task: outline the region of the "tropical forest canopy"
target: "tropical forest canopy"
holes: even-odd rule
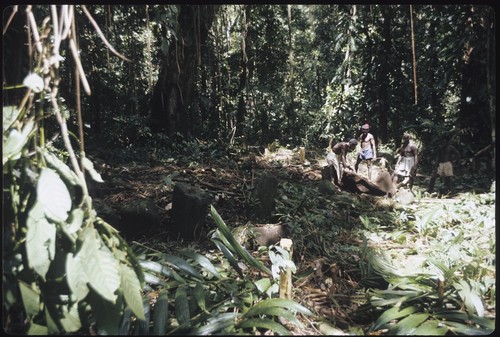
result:
[[[464,156],[470,158],[488,146],[483,162],[490,168],[494,163],[495,121],[495,58],[494,11],[490,6],[460,5],[275,5],[104,5],[88,6],[88,16],[77,6],[76,31],[83,70],[91,90],[90,95],[82,91],[80,98],[86,139],[124,147],[148,141],[154,133],[159,147],[185,137],[250,145],[267,145],[275,141],[285,146],[327,147],[330,136],[339,142],[358,135],[360,125],[368,122],[379,144],[398,145],[404,131],[410,131],[422,142],[424,154],[441,135],[452,133]],[[16,15],[4,37],[4,84],[18,85],[36,67],[29,62],[23,15]],[[69,111],[75,109],[74,94],[77,90],[73,60],[68,50],[61,49],[61,94]],[[34,15],[39,20],[50,14],[47,6],[34,6]],[[17,91],[3,92],[6,103],[15,102],[19,95]],[[70,114],[72,121],[76,126],[76,114]]]

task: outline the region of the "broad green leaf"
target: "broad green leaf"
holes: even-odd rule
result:
[[[479,296],[470,286],[465,280],[460,280],[453,285],[458,291],[461,298],[464,302],[467,309],[472,315],[476,313],[480,317],[484,317],[484,307],[482,302]]]
[[[166,262],[168,262],[190,275],[200,280],[204,279],[203,278],[195,268],[186,261],[183,259],[176,256],[171,255],[167,254],[163,254],[163,258],[164,258]]]
[[[203,286],[201,282],[196,282],[196,286],[193,290],[193,295],[199,308],[203,311],[206,311],[206,294]]]
[[[145,283],[148,284],[156,285],[161,286],[166,286],[166,284],[163,280],[156,276],[149,273],[145,273],[144,275]]]
[[[72,211],[69,218],[69,222],[63,225],[63,228],[70,234],[74,234],[78,232],[81,228],[83,223],[84,217],[84,211],[80,208],[76,208],[72,210]]]
[[[412,314],[416,312],[416,308],[414,306],[410,306],[400,310],[400,307],[393,307],[385,311],[379,317],[375,322],[373,326],[370,329],[370,331],[378,330],[381,327],[390,321],[398,319],[402,317],[405,317]]]
[[[237,313],[222,313],[208,320],[207,324],[195,329],[190,331],[190,335],[195,335],[202,336],[220,334],[230,327],[234,327],[236,321],[241,314]]]
[[[282,325],[272,320],[263,318],[255,318],[251,319],[245,320],[240,324],[237,326],[240,328],[261,328],[265,329],[270,330],[279,334],[280,335],[290,335],[290,331],[289,331]]]
[[[131,327],[132,323],[132,312],[129,307],[125,308],[121,318],[117,334],[120,335],[128,335],[130,332]]]
[[[485,329],[493,330],[495,327],[495,320],[476,316],[469,313],[463,311],[453,310],[447,310],[433,314],[434,317],[439,318],[445,321],[466,322],[471,322],[479,325]]]
[[[49,332],[47,326],[42,325],[31,322],[27,334],[30,335],[36,335],[45,336],[49,335]]]
[[[215,267],[209,259],[202,255],[193,252],[185,251],[181,251],[180,254],[184,255],[187,257],[192,259],[198,263],[204,268],[215,276],[220,277]]]
[[[143,305],[143,301],[141,293],[141,286],[139,280],[137,276],[132,268],[122,263],[119,263],[120,274],[121,278],[121,289],[123,293],[125,301],[132,311],[136,316],[140,320],[145,320]]]
[[[175,296],[175,312],[177,320],[180,325],[184,325],[190,326],[190,316],[189,303],[187,295],[186,286],[178,286]]]
[[[92,228],[84,230],[82,241],[83,241],[80,253],[82,255],[82,259],[86,262],[84,265],[90,284],[94,290],[107,300],[113,303],[115,303],[117,296],[115,292],[120,286],[120,276],[116,260],[111,252],[102,242],[96,230]]]
[[[418,219],[415,224],[415,228],[417,229],[420,234],[425,234],[425,232],[428,226],[432,221],[435,217],[441,214],[441,210],[436,208],[429,210],[421,219]]]
[[[68,333],[77,332],[81,327],[81,323],[77,305],[66,303],[68,304],[59,305],[57,306],[59,310],[58,311],[61,317],[59,317],[59,321],[62,327],[64,332],[70,332]]]
[[[231,252],[220,240],[213,238],[212,240],[224,255],[230,264],[238,273],[243,278],[243,274],[241,269],[238,264],[238,263]]]
[[[43,154],[46,161],[49,166],[54,169],[66,180],[73,185],[81,185],[81,182],[77,175],[70,169],[68,165],[61,160],[53,153],[47,150],[44,150]]]
[[[92,314],[97,321],[98,335],[117,335],[123,313],[123,297],[118,296],[114,304],[96,292],[91,290],[87,298],[92,310]]]
[[[320,323],[319,324],[318,329],[323,335],[330,336],[342,335],[346,335],[347,334],[343,331],[333,326],[326,322],[322,322]]]
[[[245,317],[265,315],[268,316],[282,317],[290,321],[299,327],[302,327],[302,325],[293,312],[283,307],[273,306],[265,306],[260,308],[257,310],[249,311],[243,316]],[[250,311],[252,312],[250,316]]]
[[[18,281],[19,288],[21,295],[25,312],[28,318],[31,318],[38,314],[40,310],[40,289],[34,284],[30,285],[22,281]]]
[[[3,131],[5,134],[5,131],[9,129],[13,123],[17,118],[19,116],[20,110],[17,109],[17,106],[4,106],[3,109]]]
[[[420,324],[424,322],[429,318],[429,314],[425,313],[415,313],[406,317],[401,320],[394,326],[390,327],[390,333],[398,335],[414,335],[416,329]]]
[[[449,327],[450,331],[455,334],[468,335],[487,335],[493,333],[494,329],[483,328],[479,327],[479,328],[473,325],[470,325],[457,322],[450,321],[446,321],[442,323],[445,324]]]
[[[173,278],[179,282],[180,283],[186,283],[186,281],[172,269],[159,263],[155,261],[151,261],[143,260],[139,262],[142,267],[143,268],[147,269],[168,277]]]
[[[412,333],[416,336],[426,335],[437,336],[441,336],[445,335],[448,331],[448,328],[439,321],[435,320],[428,320],[423,323],[419,325],[415,331]]]
[[[151,306],[149,302],[149,299],[145,297],[143,303],[143,307],[142,311],[143,311],[144,318],[145,319],[136,321],[134,332],[135,335],[148,335],[150,331],[149,330],[150,319],[151,311]]]
[[[82,301],[88,294],[89,290],[87,283],[88,283],[88,277],[85,271],[85,265],[86,261],[82,259],[80,254],[73,255],[72,253],[68,253],[66,260],[66,265],[67,279],[68,285],[71,291],[78,301]]]
[[[224,236],[229,242],[236,253],[250,265],[270,275],[272,274],[271,270],[265,266],[259,261],[254,258],[235,238],[216,210],[212,204],[211,207],[211,215]]]
[[[41,204],[37,202],[29,212],[27,220],[26,247],[27,258],[28,265],[33,268],[44,280],[51,263],[54,259],[55,253],[56,229],[55,225],[47,221],[47,220],[44,216]]]
[[[94,181],[102,183],[104,182],[102,179],[101,175],[95,170],[94,165],[87,157],[83,157],[82,160],[83,165],[84,167],[88,172]]]
[[[154,307],[153,320],[155,323],[153,327],[153,335],[165,335],[167,331],[168,325],[168,317],[169,319],[168,310],[169,306],[168,299],[168,291],[162,290],[159,295],[157,299]]]
[[[464,321],[469,320],[470,315],[467,313],[462,311],[454,310],[445,310],[447,311],[438,312],[434,313],[434,317],[443,319],[449,321],[459,321],[463,322]]]
[[[16,129],[12,129],[9,134],[7,140],[3,142],[3,162],[4,166],[8,160],[15,160],[19,159],[22,153],[22,150],[26,143],[28,142],[29,136],[34,126],[34,120],[30,120],[26,122],[21,132],[17,131]]]
[[[300,304],[292,300],[279,298],[272,298],[261,301],[251,308],[245,315],[248,316],[257,315],[261,313],[263,309],[273,307],[281,307],[286,308],[290,310],[295,311],[308,316],[312,315],[311,311]]]
[[[254,282],[255,285],[259,292],[264,293],[271,287],[271,282],[270,278],[264,278]]]
[[[59,176],[54,170],[46,168],[42,168],[37,185],[37,191],[38,201],[41,205],[47,217],[58,222],[64,222],[68,217],[68,213],[71,209],[72,204],[70,194],[66,186]]]

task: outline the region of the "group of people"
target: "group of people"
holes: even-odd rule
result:
[[[329,144],[330,150],[326,158],[329,166],[332,183],[340,190],[342,186],[342,177],[345,170],[353,171],[352,167],[347,163],[347,154],[355,150],[359,144],[359,150],[354,168],[354,170],[357,174],[360,163],[366,163],[368,180],[372,178],[371,162],[377,158],[375,137],[370,133],[370,125],[364,124],[361,128],[361,133],[358,139],[352,139],[347,142],[342,142],[334,143],[332,138]],[[409,133],[404,133],[402,139],[401,145],[397,150],[397,160],[394,171],[392,175],[392,183],[397,188],[403,185],[408,185],[409,189],[412,193],[413,185],[417,170],[418,158],[418,150],[416,145],[411,141],[411,137]],[[452,161],[458,159],[460,155],[454,146],[450,144],[449,139],[444,137],[439,145],[437,159],[438,165],[431,177],[428,189],[429,194],[433,192],[436,180],[438,176],[442,178],[447,189],[451,192],[451,178],[453,175],[453,166]]]

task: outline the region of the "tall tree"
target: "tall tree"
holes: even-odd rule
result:
[[[204,46],[210,29],[219,7],[218,5],[181,5],[178,14],[175,35],[162,62],[159,77],[154,89],[150,104],[151,115],[150,124],[153,132],[165,132],[168,136],[177,131],[183,134],[191,133],[193,124],[202,121],[197,120],[197,115],[196,107],[192,106],[199,66],[201,65],[201,50]]]

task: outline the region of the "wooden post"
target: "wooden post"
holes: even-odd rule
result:
[[[305,147],[299,147],[299,160],[301,164],[304,164],[305,162]]]
[[[279,298],[292,299],[292,272],[289,267],[285,270],[280,272],[279,287]],[[292,260],[293,248],[293,243],[291,239],[282,238],[280,241],[280,246],[289,252],[290,261]]]

